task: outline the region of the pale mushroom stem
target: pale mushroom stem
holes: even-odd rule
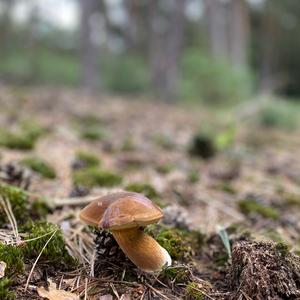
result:
[[[157,241],[142,231],[137,227],[133,228],[118,230],[113,230],[112,233],[115,239],[123,251],[134,264],[141,269],[146,272],[153,272],[161,270],[163,266],[167,266],[171,265],[171,260],[170,256],[166,250],[159,245]]]

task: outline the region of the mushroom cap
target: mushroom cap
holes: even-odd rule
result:
[[[159,221],[163,216],[162,210],[149,199],[142,194],[131,192],[118,192],[95,199],[80,212],[80,218],[86,223],[90,225],[97,226],[101,228],[113,230],[120,230],[140,226],[145,226]]]

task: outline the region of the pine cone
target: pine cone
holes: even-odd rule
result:
[[[4,165],[0,165],[0,180],[5,182],[6,183],[14,185],[22,188],[26,190],[28,190],[29,187],[31,182],[31,175],[30,171],[26,169],[15,163],[9,163]]]
[[[96,246],[97,256],[97,260],[109,260],[110,262],[114,262],[121,261],[126,259],[125,255],[114,238],[112,234],[105,230],[101,229],[95,231],[95,236],[96,234],[94,241]]]

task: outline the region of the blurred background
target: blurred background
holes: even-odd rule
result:
[[[300,35],[300,2],[296,0],[196,0],[51,0],[0,0],[0,81],[5,83],[23,85],[75,86],[102,93],[150,95],[165,101],[201,102],[216,105],[229,105],[250,98],[259,93],[266,93],[276,95],[289,101],[298,102],[300,93]]]

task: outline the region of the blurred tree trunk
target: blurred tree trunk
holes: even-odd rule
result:
[[[248,6],[245,0],[232,0],[228,1],[214,0],[204,0],[209,46],[210,52],[213,59],[218,60],[224,60],[236,66],[243,66],[247,65],[248,60],[247,58],[249,38],[249,32],[250,24]]]
[[[0,3],[3,7],[2,8],[0,23],[0,28],[1,28],[0,32],[0,36],[1,50],[5,52],[6,51],[11,48],[10,47],[10,38],[12,26],[11,17],[12,11],[15,1],[16,0],[1,0]]]
[[[249,33],[250,26],[249,11],[248,5],[245,0],[233,0],[228,4],[230,4],[229,11],[230,11],[229,22],[229,46],[230,60],[233,65],[243,67],[247,66],[248,62]]]
[[[262,18],[261,33],[260,39],[261,47],[260,51],[261,55],[260,66],[260,87],[259,87],[262,92],[269,92],[273,90],[275,85],[274,74],[274,68],[276,57],[275,59],[276,54],[275,41],[278,36],[278,27],[275,19],[276,19],[272,10],[272,5],[271,1],[267,0],[265,4],[264,10]]]
[[[178,89],[179,65],[184,39],[185,11],[186,0],[179,0],[169,1],[165,3],[164,11],[162,13],[162,1],[155,0],[151,2],[149,9],[150,27],[150,38],[149,53],[151,73],[152,85],[155,92],[161,97],[169,101],[175,98],[178,94]]]
[[[98,63],[98,56],[99,48],[96,44],[93,38],[93,18],[98,11],[99,14],[99,1],[95,0],[79,0],[81,10],[80,39],[80,45],[81,67],[81,80],[82,86],[86,89],[90,91],[95,91],[97,88],[100,81],[100,71]]]
[[[213,59],[217,60],[221,60],[223,59],[227,60],[229,56],[229,48],[228,27],[227,25],[228,21],[227,14],[228,6],[225,2],[218,0],[204,0],[206,20],[209,44],[210,53]]]

